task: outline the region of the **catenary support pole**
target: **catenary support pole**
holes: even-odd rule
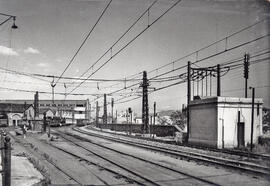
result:
[[[104,101],[103,104],[104,102],[103,110],[104,108],[103,115],[103,124],[107,124],[107,103],[106,94],[104,94]]]
[[[98,101],[96,101],[96,127],[98,127],[99,119],[99,108]]]
[[[114,98],[111,98],[111,113],[112,121],[112,125],[114,123],[113,114],[114,100]]]
[[[245,85],[245,98],[247,98],[247,93],[248,95],[247,89],[248,85],[249,71],[249,58],[250,58],[249,54],[245,54],[244,57],[244,71]]]
[[[253,147],[253,137],[254,123],[254,109],[255,95],[255,89],[254,87],[250,88],[252,89],[252,104],[251,119],[251,140],[250,147],[250,151],[252,151]]]
[[[188,142],[189,136],[189,128],[190,120],[189,116],[190,118],[189,112],[190,106],[190,102],[191,98],[190,93],[191,92],[190,89],[191,88],[190,81],[190,76],[191,64],[189,60],[188,65],[188,67],[187,72],[188,70],[187,74],[188,78],[187,76],[187,90],[188,88],[187,93],[187,141],[185,142]]]
[[[221,96],[220,91],[221,82],[220,81],[220,64],[218,64],[217,67],[217,96]]]

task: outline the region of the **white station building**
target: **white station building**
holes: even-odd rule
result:
[[[243,98],[221,97],[206,97],[201,99],[191,101],[190,106],[190,114],[189,137],[189,143],[220,148],[238,148],[245,147],[251,143],[251,125],[252,103],[252,98]],[[262,99],[255,99],[254,113],[253,136],[253,144],[256,144],[258,142],[258,138],[262,133],[262,106],[263,102]]]

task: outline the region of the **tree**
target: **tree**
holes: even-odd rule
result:
[[[182,112],[178,110],[176,111],[174,111],[170,116],[171,121],[172,119],[173,125],[177,125],[183,130],[185,129],[186,125],[186,117],[187,119],[185,112]]]

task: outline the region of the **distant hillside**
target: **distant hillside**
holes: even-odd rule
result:
[[[164,111],[161,111],[157,113],[158,115],[162,117],[165,116],[169,116],[174,112],[176,111],[174,110],[168,110]]]

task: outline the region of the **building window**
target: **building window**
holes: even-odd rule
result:
[[[58,106],[62,106],[62,104],[58,104]]]
[[[84,105],[82,104],[77,104],[76,107],[84,107]]]
[[[83,111],[79,111],[79,114],[83,114]]]
[[[44,104],[40,104],[39,106],[44,106]]]
[[[46,104],[46,106],[50,106],[50,104]]]

